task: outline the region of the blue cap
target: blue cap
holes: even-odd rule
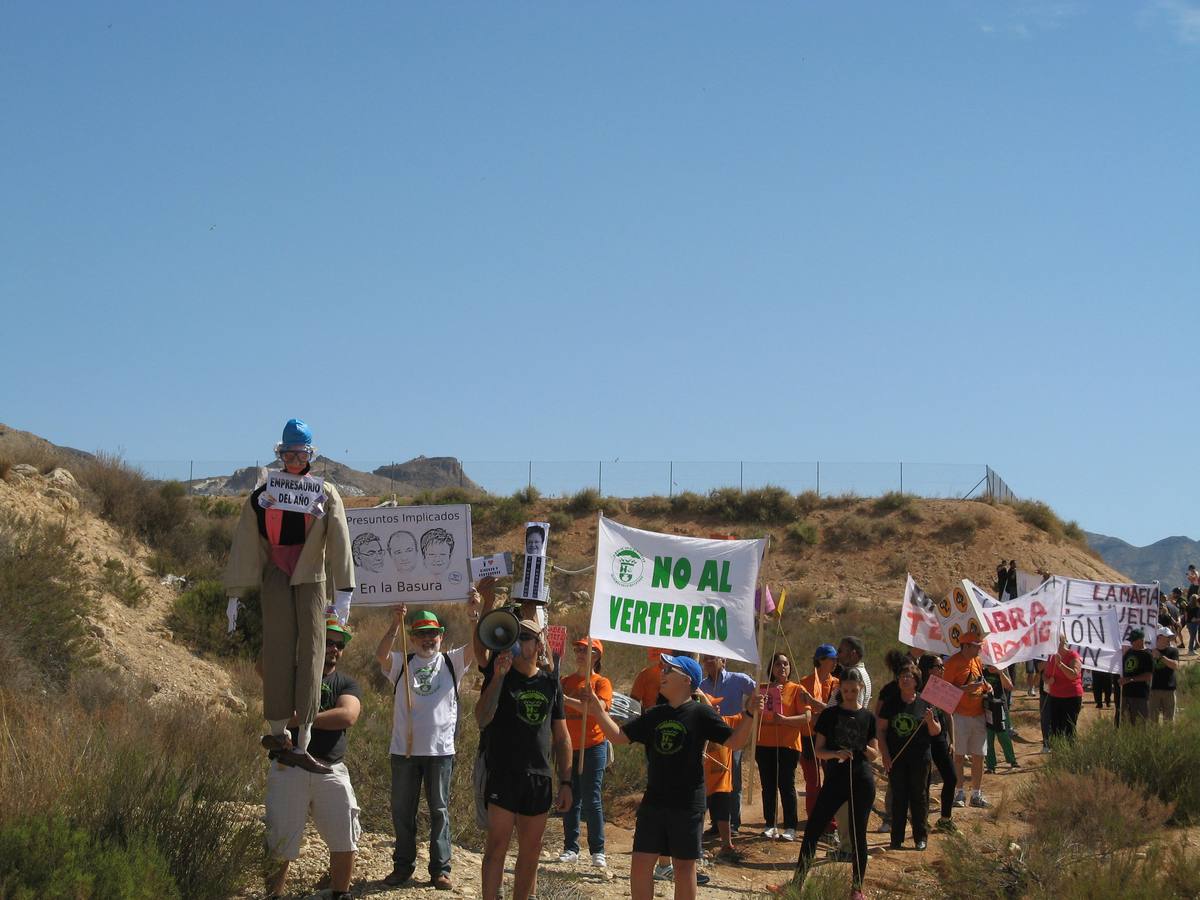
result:
[[[698,662],[690,657],[669,655],[663,654],[660,661],[667,665],[681,670],[690,677],[692,690],[697,689],[702,679],[702,671]]]
[[[814,655],[816,659],[821,660],[829,658],[837,658],[838,652],[836,648],[831,644],[821,644],[816,650]]]
[[[288,420],[284,427],[280,447],[285,448],[301,448],[311,446],[313,442],[311,429],[305,422],[299,419],[293,418]]]

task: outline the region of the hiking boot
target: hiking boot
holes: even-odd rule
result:
[[[839,832],[835,829],[823,834],[819,840],[819,842],[824,842],[829,844],[832,848],[837,849],[841,847],[841,841]]]
[[[709,884],[711,880],[710,876],[699,871],[696,872],[696,885],[701,886]]]
[[[430,883],[436,890],[452,890],[453,886],[451,880],[446,873],[441,873],[436,876],[432,877]]]
[[[268,734],[262,736],[260,742],[263,747],[269,751],[274,752],[281,752],[289,750],[293,747],[289,734],[285,733],[281,735]]]
[[[958,808],[962,808],[966,806],[966,797],[965,790],[959,789],[956,793],[954,798],[953,805]]]
[[[951,817],[941,817],[936,822],[934,826],[935,830],[941,833],[952,833],[958,830]]]
[[[673,865],[669,863],[666,864],[655,866],[653,876],[655,880],[664,881],[673,881]]]
[[[990,808],[991,804],[986,800],[981,791],[976,791],[972,793],[970,801],[970,806],[980,808]]]
[[[383,879],[383,883],[388,886],[393,887],[401,886],[411,879],[414,869],[411,867],[401,867],[397,866]]]

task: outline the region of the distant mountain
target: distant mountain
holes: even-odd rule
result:
[[[1186,587],[1186,571],[1189,564],[1200,566],[1200,542],[1181,536],[1168,537],[1144,547],[1136,547],[1118,538],[1090,532],[1085,532],[1089,545],[1112,567],[1127,574],[1139,583],[1148,583],[1157,580],[1167,589],[1179,586]]]
[[[482,493],[482,489],[466,476],[459,461],[452,457],[418,457],[403,463],[378,468],[370,473],[357,470],[331,458],[320,456],[313,464],[313,473],[331,481],[347,496],[386,496],[393,493],[410,496],[421,491],[455,487],[460,487],[469,493]],[[211,495],[235,495],[248,493],[254,489],[260,478],[260,469],[256,467],[244,467],[228,475],[197,479],[190,484],[193,493]],[[280,469],[280,462],[274,461],[269,468]]]

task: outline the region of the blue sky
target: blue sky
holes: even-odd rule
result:
[[[8,127],[0,144],[5,216],[0,222],[0,293],[5,305],[0,420],[82,449],[122,449],[131,460],[251,460],[267,456],[285,417],[307,417],[328,454],[362,461],[445,454],[473,460],[554,459],[882,460],[988,462],[1022,495],[1041,497],[1086,527],[1140,543],[1195,530],[1190,513],[1200,421],[1194,400],[1199,270],[1200,2],[1058,3],[949,1],[924,3],[356,4],[31,4],[7,6],[0,29],[0,100]]]

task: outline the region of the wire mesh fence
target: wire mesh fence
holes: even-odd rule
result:
[[[850,494],[869,497],[896,491],[928,498],[963,498],[982,495],[1004,500],[1017,499],[1007,483],[987,464],[951,463],[809,461],[721,461],[525,460],[517,461],[455,460],[425,460],[436,468],[417,472],[410,463],[380,459],[336,460],[320,457],[313,463],[313,472],[352,487],[351,494],[411,493],[424,488],[456,486],[481,489],[493,495],[506,495],[531,486],[547,497],[566,497],[585,489],[620,498],[661,495],[670,496],[685,492],[705,494],[724,487],[747,491],[773,485],[795,494],[811,491],[823,496]],[[184,482],[196,493],[238,493],[248,491],[259,467],[275,462],[269,459],[251,460],[146,460],[133,463],[153,477]]]

